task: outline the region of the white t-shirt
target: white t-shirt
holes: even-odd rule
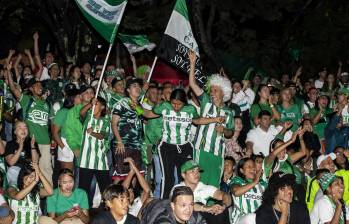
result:
[[[310,214],[311,224],[323,224],[331,221],[334,215],[335,211],[335,209],[331,203],[329,198],[327,197],[329,196],[323,195],[319,200],[315,202],[313,209]],[[348,215],[349,210],[347,205],[346,208],[347,213]],[[347,215],[347,220],[349,220],[349,216]]]
[[[142,198],[138,197],[133,201],[132,205],[130,205],[128,213],[136,217],[137,217],[140,210],[143,204],[141,199]]]
[[[40,78],[40,81],[46,80],[51,78],[50,77],[48,73],[48,69],[45,65],[43,68],[42,74]]]
[[[197,186],[194,190],[193,195],[194,193],[194,203],[201,203],[205,205],[206,205],[208,199],[213,197],[214,193],[219,189],[215,187],[210,185],[206,185],[201,182],[199,182]],[[186,186],[184,182],[182,182],[177,185],[176,185],[172,188],[171,195],[174,188],[180,186]]]
[[[314,81],[316,82],[314,83],[315,87],[315,88],[320,89],[323,87],[324,83],[324,82],[318,79]]]
[[[268,130],[267,132],[266,132],[259,127],[259,126],[253,129],[252,129],[248,132],[246,142],[250,142],[253,143],[253,152],[254,154],[258,154],[263,153],[264,157],[269,155],[269,149],[270,143],[275,137],[282,129],[281,125],[276,127],[273,125],[271,125]]]
[[[255,224],[256,222],[256,214],[254,213],[251,213],[247,214],[239,218],[239,221],[238,219],[237,224]]]
[[[349,116],[348,105],[344,105],[346,106],[344,107],[341,114],[343,119],[343,124],[348,125],[349,125]]]

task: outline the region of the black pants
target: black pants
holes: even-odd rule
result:
[[[161,199],[168,199],[175,180],[174,175],[174,169],[176,166],[177,170],[178,180],[182,180],[180,169],[181,165],[185,162],[193,159],[193,148],[191,144],[187,143],[183,145],[178,145],[168,144],[162,141],[159,145],[159,153],[160,163],[162,171],[161,192]]]
[[[111,180],[109,176],[109,171],[107,170],[96,170],[90,169],[80,168],[79,173],[79,188],[85,190],[88,196],[88,198],[89,206],[92,207],[93,203],[93,198],[94,192],[90,192],[92,179],[94,175],[95,176],[101,193],[101,195],[106,188],[106,187],[111,184]]]

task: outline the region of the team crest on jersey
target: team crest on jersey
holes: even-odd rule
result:
[[[48,113],[43,111],[34,109],[28,115],[28,120],[36,124],[43,126],[47,125],[48,121]]]

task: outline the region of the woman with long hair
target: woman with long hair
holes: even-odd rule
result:
[[[9,204],[11,208],[15,214],[15,219],[12,223],[19,224],[34,224],[38,223],[38,219],[40,214],[40,197],[45,197],[51,195],[53,192],[52,186],[41,172],[39,167],[37,163],[32,163],[31,165],[27,164],[23,167],[21,169],[18,176],[17,185],[11,186],[8,188],[9,200]],[[42,187],[40,187],[40,182],[41,184]]]
[[[246,141],[247,135],[243,128],[243,124],[242,119],[240,116],[235,116],[234,119],[234,132],[233,136],[229,139],[225,139],[225,144],[226,148],[225,153],[225,157],[230,156],[234,158],[237,162],[242,158],[246,157]]]
[[[40,217],[39,224],[55,223],[59,223],[63,222],[68,224],[87,224],[89,221],[88,210],[89,208],[87,196],[85,191],[81,189],[75,187],[74,176],[73,172],[69,169],[63,169],[59,171],[58,182],[58,188],[54,189],[53,194],[47,198],[47,212],[50,217],[44,216]]]
[[[343,179],[340,177],[338,177],[331,173],[324,173],[319,180],[320,187],[325,194],[315,202],[313,210],[310,214],[311,222],[313,224],[325,224],[329,223],[344,224],[349,223],[348,205],[347,207],[343,200],[343,194],[344,190],[343,183]]]
[[[224,121],[224,117],[204,118],[200,118],[194,106],[187,103],[187,97],[185,91],[182,89],[176,89],[171,93],[170,102],[162,102],[154,107],[153,112],[145,109],[144,110],[143,116],[150,119],[162,116],[163,120],[163,132],[162,139],[158,146],[159,157],[163,172],[161,198],[168,198],[171,190],[175,183],[175,179],[173,174],[176,166],[177,170],[178,181],[181,177],[180,168],[183,163],[193,158],[193,147],[190,141],[190,131],[192,123],[197,125],[213,123],[220,123]]]
[[[234,177],[231,184],[232,185],[231,190],[234,202],[234,207],[232,215],[232,224],[236,223],[238,219],[242,216],[246,214],[255,212],[262,203],[262,196],[264,191],[268,184],[262,180],[262,169],[256,174],[256,169],[255,162],[250,158],[242,158],[238,163],[236,169],[237,176]]]
[[[270,94],[270,90],[268,86],[264,84],[260,84],[258,88],[256,97],[255,98],[254,102],[251,107],[251,116],[250,114],[251,119],[251,123],[254,127],[258,126],[259,122],[258,116],[260,112],[264,110],[269,111],[272,115],[272,120],[276,120],[280,119],[280,114],[273,103],[273,102],[272,98]]]
[[[39,154],[38,147],[35,140],[34,135],[31,139],[29,136],[29,133],[27,125],[24,121],[16,121],[14,129],[14,139],[6,144],[4,156],[6,162],[8,166],[7,174],[7,178],[9,185],[17,185],[17,179],[20,169],[27,163],[33,162],[38,164],[39,158]]]

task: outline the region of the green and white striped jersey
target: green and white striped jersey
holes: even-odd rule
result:
[[[110,121],[109,115],[99,119],[92,118],[92,120],[90,119],[91,115],[91,111],[89,111],[86,116],[84,124],[84,135],[82,145],[82,149],[79,163],[79,167],[88,169],[101,170],[109,170],[107,156],[107,152],[109,148],[109,144],[108,137],[109,139]],[[95,133],[100,133],[104,135],[104,139],[100,140],[90,135],[86,131],[88,127],[91,127]]]
[[[163,141],[169,144],[174,144],[181,145],[185,144],[189,141],[191,125],[192,125],[192,119],[198,118],[198,115],[195,107],[191,105],[184,105],[179,112],[174,111],[172,105],[168,102],[162,102],[154,107],[153,111],[157,114],[162,115],[163,121],[163,128],[162,141]]]
[[[232,195],[233,199],[234,207],[233,211],[232,216],[233,223],[235,223],[238,218],[246,214],[255,212],[262,202],[262,197],[263,193],[267,186],[267,182],[261,181],[251,189],[242,195],[238,197]],[[235,176],[232,180],[231,186],[237,185],[238,186],[243,186],[247,184],[253,182],[242,178],[238,176]]]
[[[224,156],[225,145],[224,140],[224,136],[216,132],[215,128],[217,124],[215,123],[211,123],[207,125],[200,125],[197,130],[196,137],[194,141],[194,148],[197,150],[203,150],[211,153],[217,156]],[[222,125],[227,129],[234,129],[234,114],[233,110],[226,106],[223,106],[221,109],[213,104],[209,95],[205,92],[199,96],[201,117],[205,117],[208,118],[212,117],[225,116],[225,123]]]
[[[11,223],[16,224],[34,224],[38,223],[38,220],[40,208],[40,198],[38,193],[33,201],[29,193],[21,200],[17,200],[9,198],[9,205],[15,214],[15,218],[13,222]],[[18,190],[19,189],[15,186],[11,186],[14,188]]]

